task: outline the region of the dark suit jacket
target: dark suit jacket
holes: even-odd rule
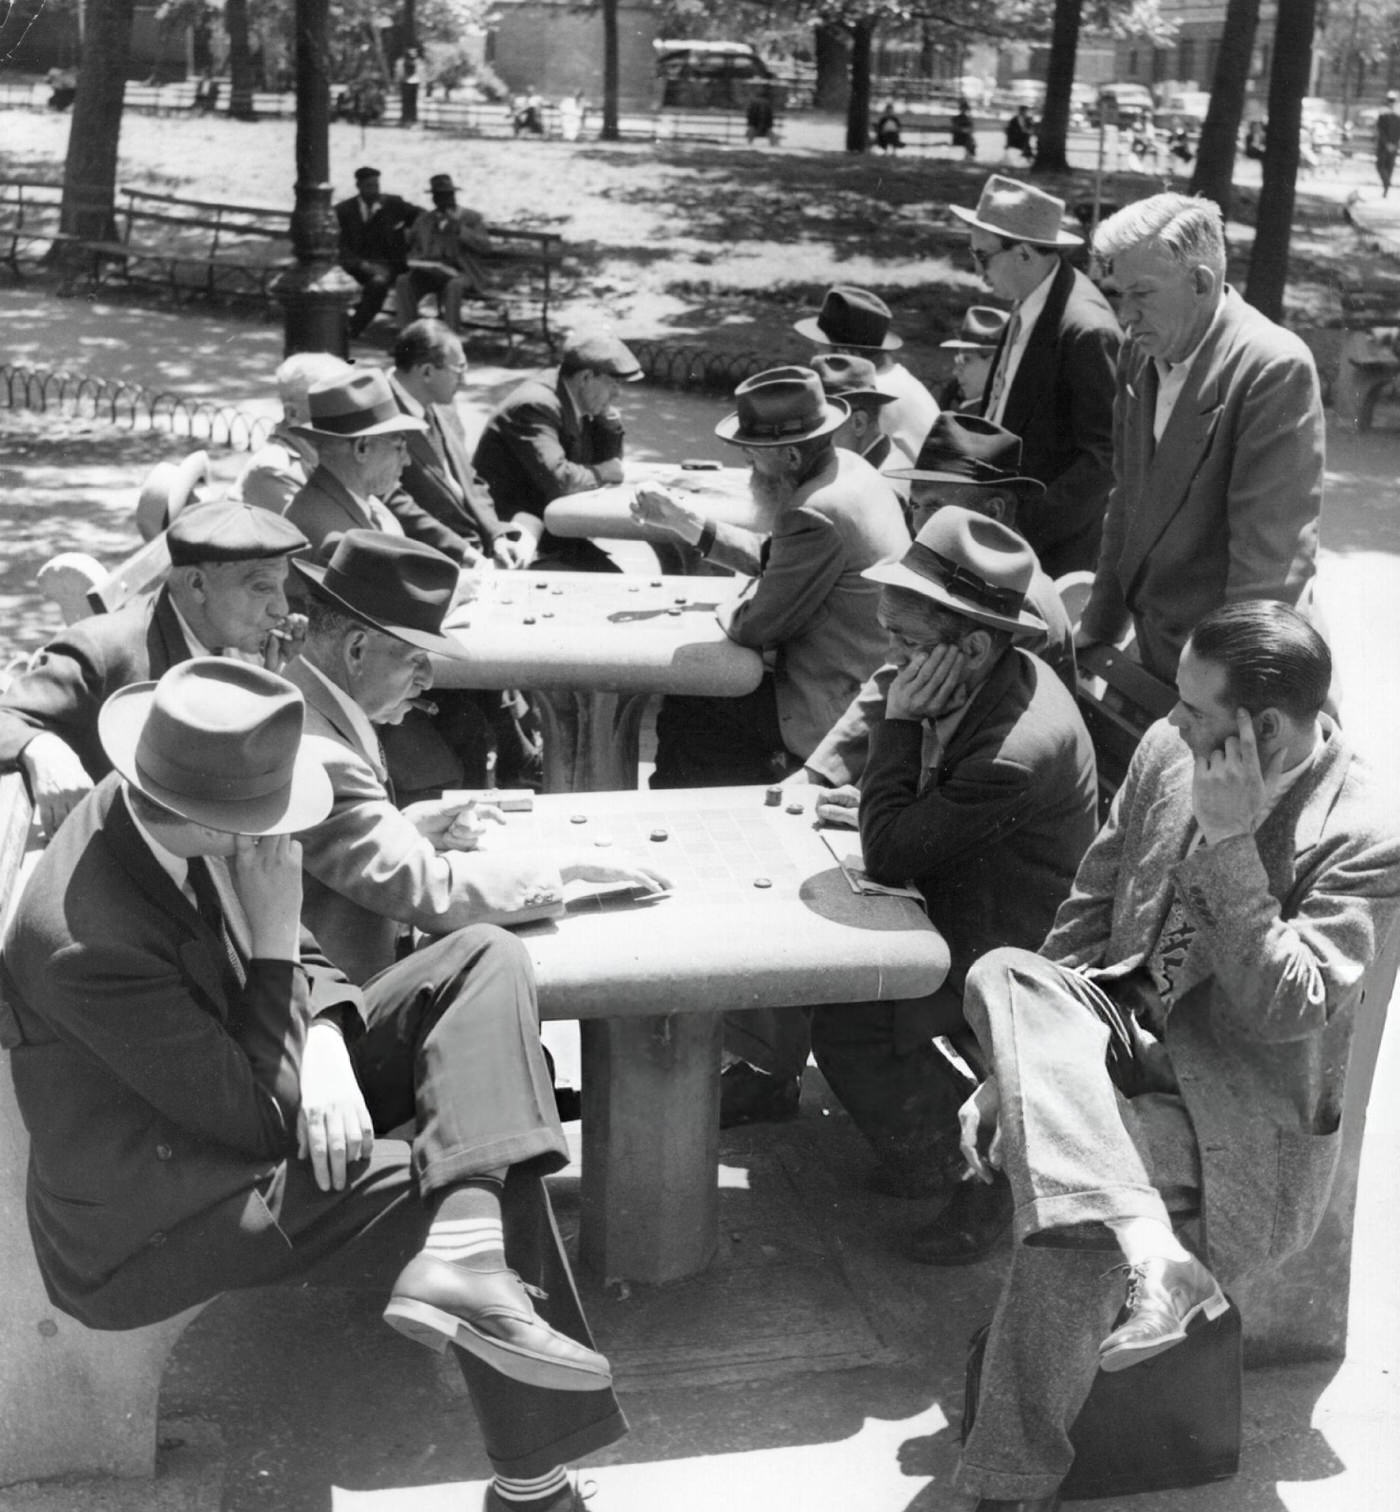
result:
[[[988,950],[1005,944],[1035,949],[1072,886],[1078,864],[1093,838],[1097,820],[1096,774],[1092,746],[1077,706],[1058,678],[1039,659],[1012,647],[977,691],[930,774],[923,768],[923,721],[878,719],[872,731],[871,752],[862,783],[860,830],[866,869],[876,881],[895,885],[914,880],[925,897],[930,918],[948,942],[951,960],[948,984],[959,992],[971,962]]]
[[[395,271],[401,273],[407,269],[407,232],[420,212],[418,208],[396,195],[382,195],[368,220],[362,216],[358,195],[336,203],[334,208],[340,232],[340,262],[351,271],[367,262],[385,262]]]
[[[73,749],[94,781],[112,769],[97,736],[97,714],[110,694],[130,684],[159,678],[171,666],[188,659],[191,654],[164,588],[155,594],[135,599],[115,612],[91,617],[72,625],[39,652],[31,668],[14,679],[0,700],[0,770],[16,770],[23,749],[40,731],[56,734]]]
[[[307,1026],[318,1013],[350,1005],[358,1016],[361,996],[303,939],[303,965],[253,959],[241,1000],[229,994],[221,944],[153,856],[134,826],[113,773],[74,810],[41,856],[5,938],[0,1040],[10,1051],[17,1100],[31,1138],[27,1208],[38,1264],[54,1304],[96,1328],[130,1328],[164,1317],[198,1296],[197,1256],[204,1249],[243,1254],[253,1276],[262,1251],[287,1247],[258,1193],[295,1152],[300,1063]],[[171,1255],[170,1285],[130,1284],[122,1268],[144,1257],[143,1276],[156,1249]]]
[[[430,405],[428,434],[413,432],[408,437],[408,459],[400,479],[400,488],[423,510],[480,551],[490,554],[492,540],[504,530],[487,486],[472,466],[463,426],[454,404]],[[411,414],[398,381],[391,374],[390,384],[401,411]]]
[[[336,476],[319,466],[286,507],[285,515],[308,539],[312,554],[319,550],[328,535],[354,529],[374,528],[358,503]],[[384,502],[399,521],[407,537],[435,547],[461,565],[468,546],[461,536],[437,520],[409,497],[401,488],[397,488]]]
[[[1001,423],[1023,439],[1023,470],[1046,485],[1045,498],[1022,504],[1017,527],[1031,543],[1047,573],[1055,579],[1070,571],[1094,569],[1113,475],[1113,411],[1115,368],[1122,337],[1114,312],[1091,281],[1065,261],[1057,272],[1019,363],[1007,397]],[[992,391],[990,377],[981,410]]]
[[[1114,416],[1114,478],[1094,587],[1081,621],[1084,630],[1102,642],[1115,640],[1132,620],[1143,665],[1169,682],[1188,633],[1207,612],[1227,602],[1265,597],[1308,608],[1316,563],[1323,480],[1325,429],[1316,365],[1303,342],[1250,307],[1232,290],[1227,290],[1223,310],[1201,346],[1159,444],[1152,438],[1158,379],[1153,361],[1128,343],[1120,360]]]

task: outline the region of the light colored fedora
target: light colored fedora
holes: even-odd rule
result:
[[[314,383],[307,391],[309,423],[289,426],[291,433],[313,438],[354,438],[405,432],[427,432],[427,423],[399,411],[385,373],[377,368],[353,368],[346,373]]]
[[[178,462],[164,461],[156,464],[143,482],[136,509],[136,525],[143,541],[150,541],[171,525],[199,488],[209,483],[209,459],[206,450],[197,450]]]
[[[1009,312],[992,307],[973,305],[966,311],[957,336],[940,343],[940,347],[945,349],[990,351],[995,349],[1009,320]]]
[[[909,590],[980,624],[1019,634],[1044,634],[1046,625],[1025,601],[1037,565],[1034,551],[1020,535],[1001,523],[958,506],[947,506],[933,513],[899,562],[878,564],[864,570],[862,576],[884,585]]]
[[[838,398],[847,402],[862,401],[869,407],[880,407],[897,401],[897,395],[880,389],[875,365],[870,359],[843,352],[835,352],[815,355],[811,363],[812,370],[816,372],[828,398]]]
[[[103,749],[120,775],[152,800],[190,822],[230,834],[265,835],[295,832],[316,824],[329,813],[334,798],[314,739],[303,744],[304,702],[298,689],[279,675],[234,659],[198,658],[175,665],[157,682],[130,685],[113,694],[99,712],[98,728]]]
[[[991,175],[984,185],[975,210],[950,205],[953,214],[972,226],[1011,241],[1047,248],[1079,246],[1083,242],[1081,237],[1063,229],[1062,223],[1066,208],[1064,201],[1033,186],[1002,175]]]
[[[817,373],[810,368],[793,366],[768,369],[740,383],[735,389],[736,411],[719,422],[714,433],[724,441],[741,446],[784,446],[834,432],[849,417],[849,406],[841,399],[827,399]]]

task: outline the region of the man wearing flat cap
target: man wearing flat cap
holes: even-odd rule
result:
[[[793,328],[812,341],[841,353],[865,358],[874,364],[880,389],[894,396],[894,402],[882,408],[881,427],[911,466],[940,410],[936,400],[926,387],[892,354],[903,345],[902,338],[891,329],[892,314],[887,304],[872,292],[850,286],[834,286],[826,292],[818,315],[797,321]]]
[[[512,510],[502,548],[510,565],[590,571],[617,571],[612,559],[591,541],[555,537],[544,529],[544,509],[554,499],[622,481],[623,428],[615,403],[621,384],[639,382],[643,372],[633,353],[609,329],[595,328],[575,330],[565,342],[555,376],[525,381],[510,393],[487,419],[472,460],[501,511]]]
[[[80,620],[35,654],[28,669],[14,678],[0,698],[0,770],[22,770],[44,827],[50,836],[83,795],[111,769],[96,730],[99,709],[115,690],[159,675],[193,656],[221,654],[251,657],[276,670],[297,649],[306,622],[289,612],[285,591],[289,556],[306,548],[306,537],[283,517],[245,504],[218,501],[184,508],[166,533],[171,565],[163,587],[112,612]]]
[[[429,181],[433,208],[421,210],[408,233],[407,268],[395,284],[400,329],[417,319],[418,302],[429,292],[438,295],[441,319],[454,331],[459,328],[462,298],[490,298],[485,262],[495,251],[484,217],[478,212],[456,204],[456,186],[449,174],[436,174]]]
[[[1082,238],[1062,229],[1065,202],[1030,185],[995,174],[986,181],[976,208],[950,207],[970,227],[970,256],[994,295],[1012,303],[1011,314],[998,346],[980,414],[1021,436],[1025,471],[1046,485],[1045,498],[1022,517],[1020,528],[1051,578],[1095,566],[1112,477],[1114,376],[1121,336],[1112,308],[1091,281],[1062,258],[1065,250],[1082,245]]]
[[[717,616],[731,639],[765,653],[772,667],[755,691],[741,698],[667,696],[658,719],[658,752],[652,786],[659,788],[773,781],[802,762],[880,661],[883,638],[875,617],[877,589],[861,575],[866,567],[902,553],[909,539],[899,502],[890,486],[860,457],[834,445],[834,435],[850,416],[844,401],[827,399],[817,374],[807,367],[771,369],[742,382],[735,391],[737,409],[715,427],[719,438],[742,449],[751,466],[754,497],[774,514],[772,532],[761,548],[758,575]],[[711,522],[701,520],[698,547],[706,555],[716,538]]]
[[[237,662],[199,658],[113,695],[99,716],[100,740],[114,771],[84,800],[41,857],[4,940],[0,1040],[9,1051],[18,1105],[31,1136],[27,1210],[36,1258],[53,1304],[94,1329],[132,1329],[169,1317],[227,1290],[281,1283],[383,1282],[388,1324],[435,1351],[454,1350],[497,1477],[485,1496],[488,1512],[574,1512],[581,1504],[560,1460],[613,1442],[625,1432],[606,1359],[594,1349],[549,1212],[543,1177],[568,1161],[539,1038],[533,970],[520,941],[487,923],[459,930],[356,988],[328,963],[300,924],[302,867],[294,832],[317,825],[334,801],[316,740],[303,738],[303,697],[281,676]],[[412,1143],[380,1136],[411,1119]]]
[[[361,296],[349,320],[349,336],[356,339],[379,313],[395,280],[407,270],[406,234],[420,212],[418,207],[398,196],[381,194],[379,169],[365,165],[355,171],[356,195],[335,204],[335,212],[340,232],[340,265],[363,286]]]
[[[461,660],[462,644],[441,630],[458,582],[453,562],[430,548],[374,532],[351,531],[341,538],[327,566],[295,561],[293,569],[306,586],[309,624],[305,645],[285,675],[306,697],[308,733],[326,738],[324,760],[335,798],[329,815],[300,833],[306,876],[302,917],[330,959],[354,981],[362,983],[394,962],[401,937],[411,929],[436,937],[472,923],[520,923],[562,911],[564,883],[579,879],[665,887],[664,878],[611,851],[553,857],[513,852],[490,837],[491,818],[479,816],[474,803],[443,799],[397,808],[375,728],[400,721],[413,699],[432,685],[429,652]]]

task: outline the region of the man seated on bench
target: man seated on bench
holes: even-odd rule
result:
[[[1362,761],[1325,713],[1332,661],[1322,637],[1293,608],[1260,599],[1217,608],[1195,625],[1180,656],[1174,712],[1145,735],[1108,822],[1083,860],[1073,889],[1040,951],[994,950],[969,971],[965,1007],[992,1070],[961,1112],[963,1155],[981,1182],[1009,1182],[1017,1241],[989,1337],[976,1416],[955,1482],[981,1508],[1054,1508],[1072,1457],[1068,1436],[1098,1370],[1123,1370],[1182,1341],[1193,1320],[1225,1309],[1220,1283],[1277,1263],[1310,1242],[1326,1207],[1341,1140],[1338,1131],[1353,1028],[1368,973],[1400,918],[1400,823],[1391,782]],[[1199,1209],[1210,1250],[1195,1258],[1174,1233],[1173,1219]]]
[[[282,517],[241,503],[219,502],[186,507],[165,534],[172,563],[164,585],[155,593],[135,599],[113,612],[85,619],[69,627],[37,653],[29,669],[16,677],[0,697],[0,770],[22,770],[46,834],[50,837],[86,792],[111,769],[96,732],[98,710],[116,689],[157,676],[194,655],[231,654],[252,657],[275,670],[294,652],[304,630],[304,618],[289,613],[285,590],[288,556],[306,548],[306,537]]]
[[[518,940],[489,924],[458,930],[356,989],[328,964],[300,923],[303,868],[294,832],[317,824],[334,800],[316,740],[303,740],[303,698],[281,676],[237,662],[201,658],[113,695],[98,721],[112,773],[88,796],[41,857],[4,941],[1,1040],[10,1051],[17,1100],[31,1137],[28,1210],[37,1260],[53,1303],[92,1328],[120,1330],[149,1325],[229,1290],[286,1282],[372,1285],[388,1292],[385,1320],[414,1341],[457,1355],[496,1476],[486,1509],[581,1509],[559,1459],[612,1443],[625,1432],[606,1359],[592,1347],[541,1179],[569,1161],[540,1044],[533,967]],[[379,1137],[411,1120],[412,1143]]]
[[[330,353],[300,352],[288,358],[277,368],[275,380],[283,417],[273,429],[264,445],[255,452],[238,480],[237,490],[245,502],[282,514],[318,464],[314,441],[301,430],[310,422],[308,391],[315,384],[347,375],[351,366]]]
[[[460,659],[463,647],[440,628],[457,584],[452,562],[424,545],[357,530],[342,537],[326,567],[294,563],[307,591],[309,627],[302,653],[285,671],[306,698],[308,731],[334,743],[324,758],[335,799],[330,814],[300,834],[306,872],[303,919],[331,960],[358,983],[393,963],[400,936],[411,929],[439,936],[470,922],[519,922],[560,912],[565,882],[577,879],[599,882],[625,881],[650,891],[670,885],[662,875],[619,854],[591,852],[558,857],[475,849],[484,823],[474,803],[447,799],[397,808],[373,726],[396,723],[431,682],[429,652]]]
[[[449,174],[436,174],[429,179],[433,208],[421,210],[408,233],[408,269],[396,280],[395,293],[400,329],[417,319],[419,301],[429,292],[438,296],[440,318],[454,331],[459,328],[462,298],[491,299],[484,260],[496,252],[482,214],[457,204],[455,184]]]

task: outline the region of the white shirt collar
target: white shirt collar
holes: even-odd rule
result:
[[[123,782],[122,795],[129,816],[139,836],[147,846],[155,860],[170,878],[176,887],[189,901],[194,902],[193,892],[188,883],[188,860],[172,852],[159,842],[149,828],[141,821],[131,803],[127,786]]]
[[[1020,336],[1023,341],[1028,331],[1039,316],[1047,301],[1050,288],[1059,272],[1058,261],[1043,280],[1022,299],[1015,307],[1021,317]]]
[[[303,655],[302,664],[318,681],[325,689],[336,706],[342,713],[371,765],[382,780],[386,774],[380,759],[380,741],[370,721],[361,708],[339,687]]]

